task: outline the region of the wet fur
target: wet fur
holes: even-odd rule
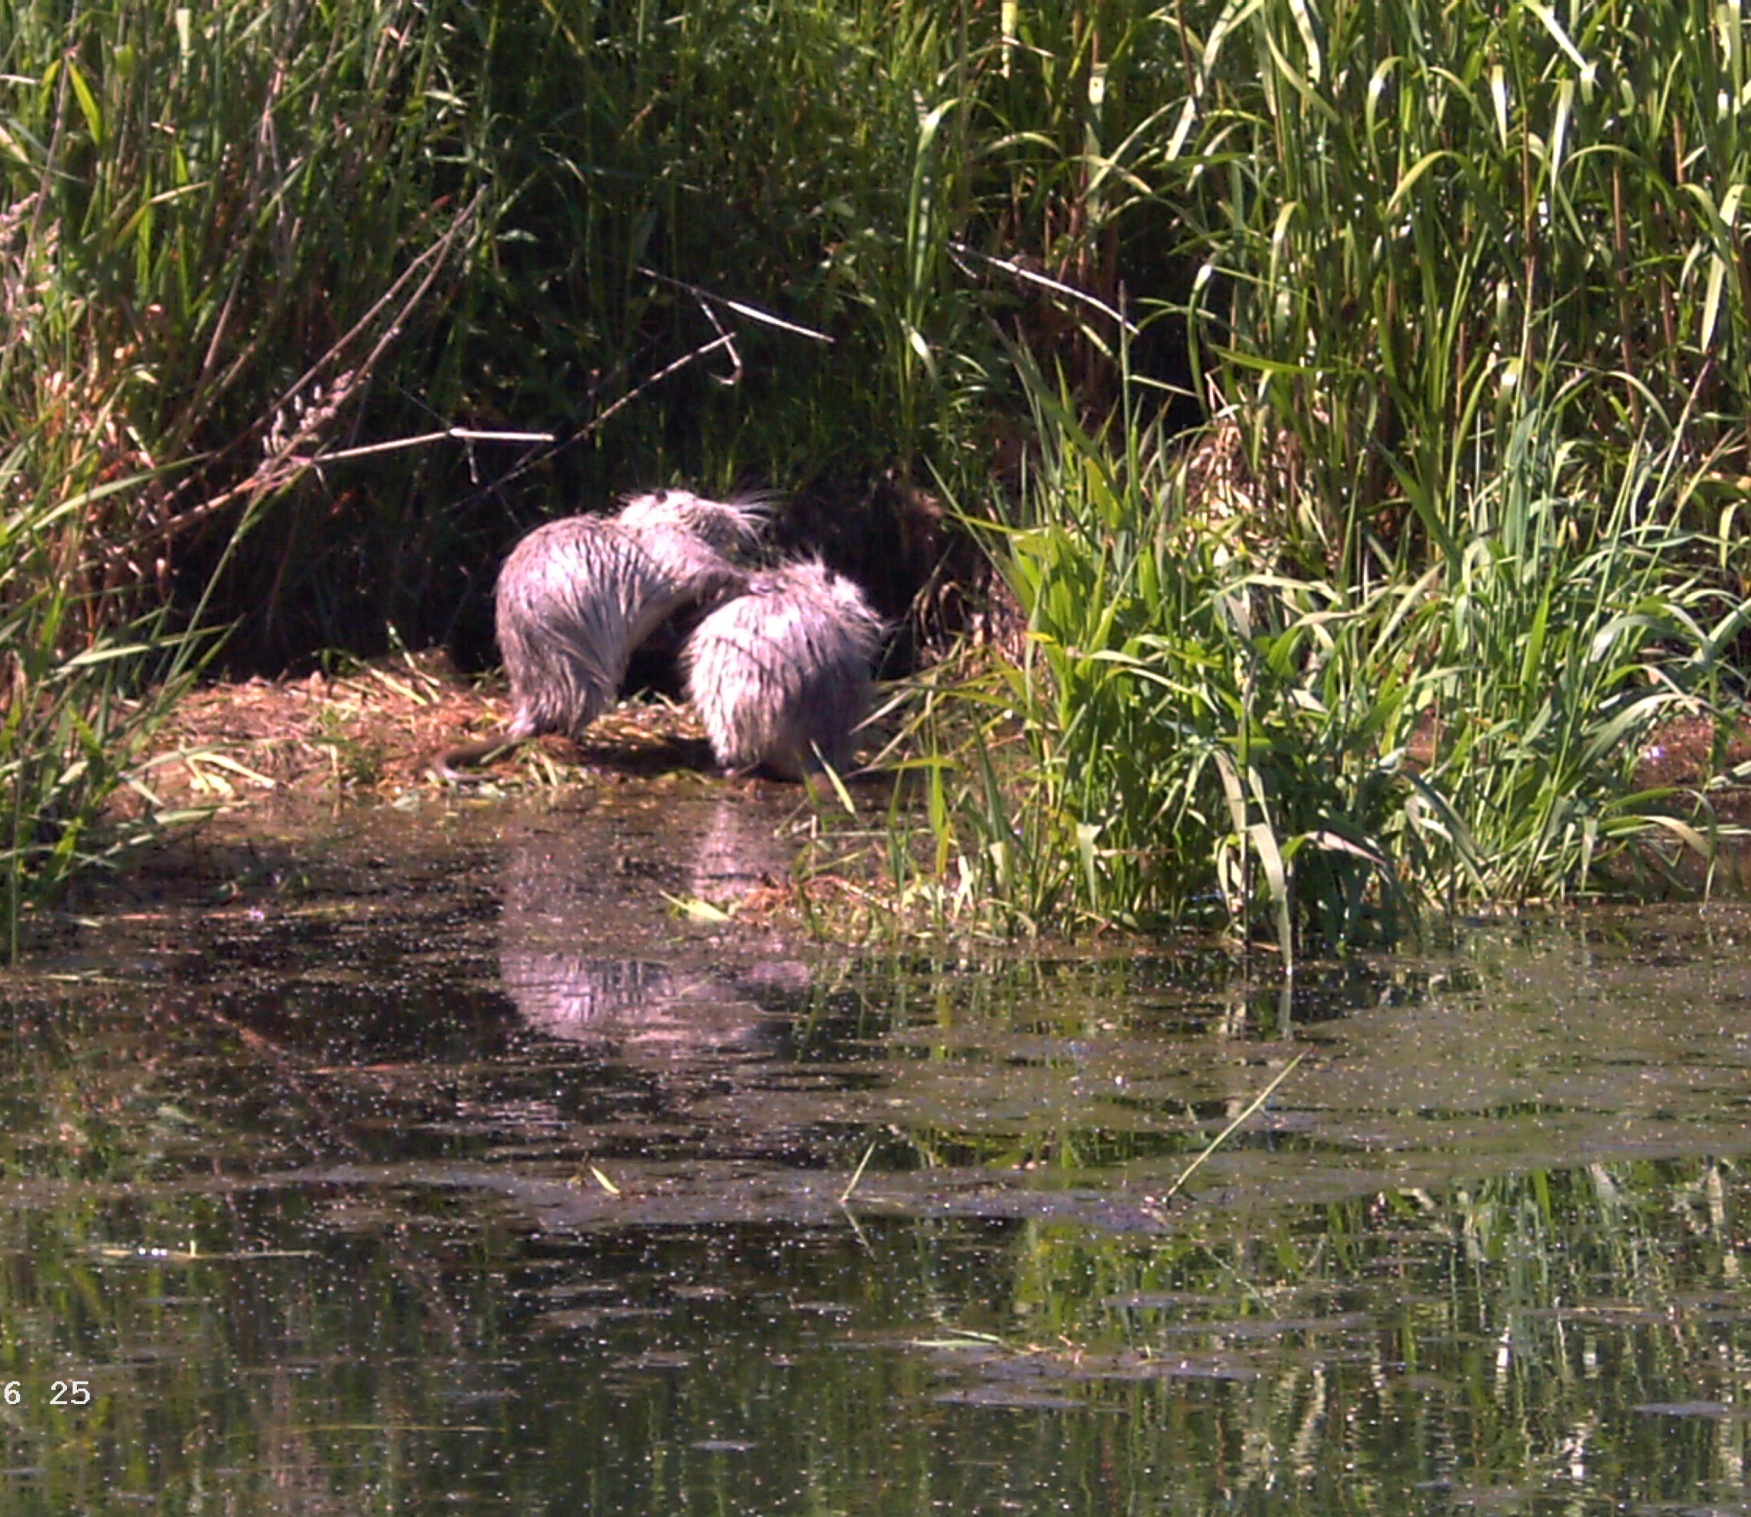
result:
[[[629,498],[617,517],[577,516],[551,522],[526,535],[508,556],[496,583],[495,631],[511,687],[512,718],[503,730],[436,755],[430,766],[445,779],[461,779],[456,767],[476,763],[534,736],[555,731],[577,739],[616,698],[634,650],[683,606],[712,603],[743,591],[749,577],[724,554],[757,542],[765,520],[758,500],[713,502],[684,491],[666,490]]]
[[[853,755],[853,733],[868,713],[872,692],[871,665],[884,628],[856,585],[811,559],[749,576],[746,593],[719,606],[701,621],[683,652],[689,696],[703,724],[719,764],[733,773],[761,769],[797,780],[824,760],[838,770],[847,767]]]

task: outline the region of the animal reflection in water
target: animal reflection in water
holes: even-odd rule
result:
[[[495,596],[495,632],[511,688],[512,716],[505,728],[482,739],[449,748],[431,762],[444,778],[457,779],[456,766],[477,763],[528,738],[550,732],[580,740],[588,727],[616,699],[634,652],[661,626],[688,606],[710,606],[747,588],[748,575],[726,555],[756,546],[764,525],[763,505],[755,498],[719,503],[684,491],[668,490],[631,497],[616,517],[576,516],[547,523],[518,542],[499,573]]]
[[[700,622],[683,651],[689,698],[699,714],[719,765],[736,774],[760,769],[797,781],[824,762],[841,771],[853,758],[855,730],[870,712],[873,661],[884,627],[855,584],[815,560],[802,560],[748,577],[743,593],[727,598]]]
[[[613,918],[643,909],[602,865],[603,837],[588,830],[560,826],[514,843],[504,865],[499,957],[501,982],[526,1023],[539,1033],[634,1059],[680,1060],[762,1052],[779,1036],[785,1023],[770,1016],[757,1001],[807,988],[807,967],[785,959],[756,963],[733,975],[700,964],[669,963],[603,951],[615,938]],[[788,851],[775,834],[771,811],[726,797],[712,809],[675,888],[718,899],[738,884],[788,874]],[[634,895],[662,909],[654,888],[634,887]],[[686,816],[665,819],[667,833],[686,832]]]
[[[604,958],[506,945],[501,948],[500,979],[530,1028],[567,1041],[608,1045],[670,1043],[709,1047],[720,1041],[739,1042],[754,1033],[759,1008],[738,1002],[707,973],[681,971],[657,962]],[[732,1026],[724,1028],[722,1012],[732,1012]]]

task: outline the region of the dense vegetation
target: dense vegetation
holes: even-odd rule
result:
[[[1648,832],[1704,847],[1707,810],[1634,790],[1636,746],[1664,712],[1714,709],[1740,629],[1742,427],[1751,401],[1751,290],[1740,230],[1751,130],[1744,20],[1732,5],[1397,3],[809,0],[524,5],[282,0],[262,10],[0,1],[0,616],[6,637],[0,751],[6,916],[85,859],[90,824],[160,709],[211,646],[172,633],[238,624],[227,657],[277,668],[319,649],[476,638],[498,548],[541,516],[637,482],[771,483],[804,500],[803,527],[847,556],[920,576],[957,517],[982,538],[1031,632],[1015,663],[924,690],[918,734],[936,848],[924,874],[897,848],[898,885],[912,898],[1014,924],[1224,915],[1291,940],[1363,938],[1428,899],[1549,896],[1588,888],[1619,844]],[[548,433],[547,446],[477,438],[478,432]]]

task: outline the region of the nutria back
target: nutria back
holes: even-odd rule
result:
[[[639,528],[593,515],[551,521],[518,542],[500,572],[496,590],[495,629],[511,687],[513,715],[508,734],[517,737],[557,731],[577,738],[617,696],[633,651],[684,604],[713,602],[744,587],[748,576],[715,550],[677,526]]]
[[[719,606],[700,623],[684,651],[688,692],[706,730],[718,762],[731,772],[762,768],[798,780],[823,759],[838,769],[847,766],[853,754],[853,733],[868,713],[873,689],[871,667],[884,627],[855,584],[812,559],[749,576],[746,593]]]

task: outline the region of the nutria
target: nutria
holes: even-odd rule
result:
[[[871,663],[882,636],[883,625],[856,585],[815,560],[803,560],[747,577],[746,592],[719,605],[698,624],[683,652],[689,697],[702,720],[718,763],[729,772],[744,773],[759,768],[797,780],[823,762],[842,769],[853,756],[853,731],[868,713],[872,688]]]
[[[443,779],[460,779],[455,766],[478,763],[533,736],[556,731],[577,740],[617,695],[632,653],[664,622],[688,604],[710,605],[743,589],[748,576],[724,555],[733,548],[754,545],[764,524],[760,501],[715,502],[675,489],[631,497],[617,517],[575,516],[548,523],[525,536],[506,559],[496,585],[495,631],[510,683],[513,711],[509,724],[489,736],[444,750],[429,763]]]

